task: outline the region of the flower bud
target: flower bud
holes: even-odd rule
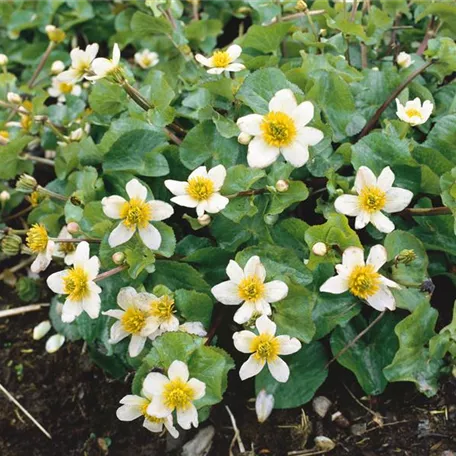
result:
[[[7,99],[9,103],[16,104],[21,104],[22,102],[22,98],[19,94],[12,92],[8,92],[7,95]]]
[[[395,264],[400,263],[405,264],[409,264],[414,261],[417,257],[416,252],[412,249],[404,249],[396,256],[394,260]]]
[[[69,222],[67,225],[67,227],[68,233],[73,234],[77,234],[80,230],[80,228],[77,222]]]
[[[211,218],[209,214],[203,214],[203,215],[198,217],[197,219],[199,224],[202,226],[208,226],[211,222],[212,219]]]
[[[279,217],[279,215],[277,214],[267,214],[264,216],[264,220],[266,224],[271,226],[275,224],[277,221]]]
[[[410,54],[409,54],[405,52],[400,52],[397,57],[396,60],[397,65],[402,68],[407,68],[413,64],[412,58],[411,58]]]
[[[51,41],[58,44],[64,40],[66,36],[65,32],[61,29],[58,28],[53,25],[47,25],[45,28],[46,33],[50,41]]]
[[[313,245],[312,250],[313,253],[318,256],[325,256],[328,250],[326,244],[322,242],[318,242]]]
[[[83,135],[83,130],[82,128],[78,128],[70,133],[69,138],[71,141],[76,142],[80,141],[82,139]]]
[[[54,150],[45,150],[44,153],[44,157],[48,159],[54,159],[56,156],[56,151]]]
[[[11,197],[10,193],[7,191],[5,190],[0,193],[0,202],[4,203],[8,201]]]
[[[278,180],[275,185],[276,190],[281,193],[284,192],[285,192],[289,189],[289,185],[287,181],[280,179],[282,180]]]
[[[0,66],[6,66],[8,63],[8,57],[4,54],[0,54]]]
[[[238,136],[238,138],[237,139],[240,144],[247,145],[249,144],[253,137],[247,133],[243,132],[241,132]]]
[[[323,28],[324,29],[320,29],[319,34],[320,32],[320,36],[324,37],[327,36],[327,29]]]
[[[39,340],[45,336],[50,330],[51,328],[51,324],[49,320],[45,320],[40,323],[36,326],[34,327],[33,332],[33,339],[35,340]]]
[[[122,252],[117,252],[112,255],[112,260],[115,264],[120,265],[124,263],[125,259],[125,254]]]
[[[20,253],[21,248],[22,244],[22,240],[21,237],[15,234],[7,234],[1,241],[1,249],[4,254],[8,256],[14,256]]]
[[[61,348],[65,341],[65,337],[63,335],[59,334],[55,334],[50,337],[46,342],[45,348],[47,352],[51,354],[55,352]]]
[[[372,71],[377,71],[378,73],[379,69],[378,67],[377,67],[372,67]]]
[[[298,0],[296,4],[295,9],[299,12],[303,12],[307,11],[308,7],[307,3],[306,2],[302,0]]]
[[[33,192],[37,187],[37,182],[35,178],[34,177],[24,173],[19,178],[16,183],[16,189],[22,192],[29,193]]]
[[[270,415],[273,409],[274,405],[274,397],[272,394],[268,394],[264,388],[258,394],[256,398],[255,404],[255,408],[257,416],[258,422],[261,423],[265,422]]]
[[[64,63],[62,61],[58,60],[52,63],[51,69],[51,73],[55,75],[57,75],[64,71],[65,67]]]

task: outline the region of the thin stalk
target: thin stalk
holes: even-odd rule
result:
[[[35,311],[41,310],[44,307],[48,307],[51,305],[47,303],[41,303],[39,304],[35,304],[24,306],[9,309],[1,310],[0,313],[0,318],[8,318],[12,316],[18,315],[30,312]]]
[[[52,198],[56,199],[67,202],[69,198],[65,196],[58,194],[43,187],[39,185],[38,185],[36,189],[38,192],[48,196]]]
[[[33,206],[29,206],[16,213],[4,218],[3,221],[9,221],[19,217],[26,214],[32,210],[33,208]]]
[[[42,57],[39,63],[28,84],[28,88],[32,88],[36,80],[43,68],[46,62],[55,46],[55,43],[52,41],[50,41],[47,48]]]
[[[431,208],[408,208],[402,211],[400,214],[406,214],[414,216],[430,216],[447,215],[451,215],[452,213],[451,209],[447,207],[435,207]]]
[[[24,159],[34,161],[34,162],[43,164],[54,167],[55,165],[54,161],[50,159],[48,159],[41,157],[35,156],[28,154],[26,154],[21,157]]]
[[[98,275],[94,280],[94,282],[97,282],[105,279],[111,276],[121,272],[125,270],[129,266],[125,265],[122,265],[107,271],[103,273]]]
[[[54,242],[61,243],[78,243],[82,242],[97,243],[101,243],[101,239],[89,238],[73,238],[69,239],[57,238],[51,238]]]
[[[292,14],[285,16],[284,15],[281,19],[282,22],[287,21],[289,21],[301,18],[308,16],[313,16],[320,15],[326,13],[326,11],[324,10],[312,10],[314,11],[301,12]]]
[[[245,197],[262,194],[268,191],[267,190],[266,188],[262,188],[260,189],[250,190],[246,191],[242,191],[234,194],[228,195],[225,196],[229,199],[232,199],[238,197]]]
[[[192,0],[192,12],[194,22],[199,20],[199,0]]]
[[[4,269],[6,270],[0,274],[0,280],[3,280],[7,272],[13,273],[17,272],[25,267],[29,266],[34,260],[35,259],[33,256],[32,258],[28,258],[24,260],[12,267],[8,269]]]
[[[432,36],[434,23],[435,19],[434,16],[432,16],[427,26],[425,33],[425,35],[416,53],[417,55],[421,56],[427,48],[429,39]]]

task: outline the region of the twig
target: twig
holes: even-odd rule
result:
[[[315,451],[312,449],[308,450],[299,450],[291,451],[286,454],[289,456],[312,456],[321,455],[333,450],[321,450]]]
[[[335,361],[349,349],[371,329],[377,322],[381,320],[385,314],[387,312],[383,311],[362,331],[351,341],[343,348],[326,364],[325,368],[326,368]]]
[[[225,196],[229,199],[232,199],[238,197],[245,197],[262,194],[266,192],[268,190],[265,188],[261,188],[259,189],[243,191],[234,194],[228,195]]]
[[[97,243],[101,243],[101,239],[89,238],[51,238],[54,242],[61,243],[77,243],[82,242]]]
[[[0,310],[0,318],[5,318],[30,312],[41,310],[44,307],[49,307],[49,303],[42,303],[40,304],[35,304],[24,306],[13,308],[12,309]]]
[[[50,439],[52,439],[51,435],[47,432],[45,428],[30,414],[6,389],[1,383],[0,386],[0,390],[6,395],[8,399],[16,405],[33,423],[34,424]]]
[[[36,80],[43,68],[50,54],[54,48],[56,44],[52,41],[50,41],[47,48],[42,57],[39,63],[28,84],[28,88],[32,88]]]
[[[14,273],[25,267],[26,267],[31,264],[34,260],[34,258],[26,258],[28,259],[24,260],[21,262],[10,268],[5,270],[5,271],[0,274],[0,280],[3,280],[6,272]]]
[[[359,400],[356,397],[344,383],[343,384],[344,387],[350,395],[355,401],[356,403],[368,412],[374,417],[374,421],[382,427],[383,427],[383,419],[382,415],[374,411],[365,405]]]
[[[21,157],[24,159],[34,161],[34,162],[43,164],[54,167],[55,165],[54,161],[52,160],[41,157],[35,156],[30,154],[26,154]]]
[[[445,207],[422,208],[408,208],[403,210],[398,214],[401,215],[406,214],[414,216],[424,216],[447,215],[451,215],[452,213],[451,208]]]
[[[109,277],[125,270],[129,266],[125,265],[122,265],[107,271],[103,273],[98,275],[93,281],[95,282],[100,281]]]
[[[231,456],[232,452],[232,449],[234,445],[235,441],[237,441],[239,448],[240,453],[245,453],[246,451],[244,445],[240,436],[240,432],[237,426],[235,418],[230,409],[228,406],[225,406],[226,410],[230,417],[231,422],[234,430],[234,436],[231,443],[229,448],[230,454]]]
[[[402,420],[400,421],[393,422],[391,423],[387,423],[385,424],[381,427],[375,427],[371,429],[366,430],[364,433],[367,433],[375,431],[383,428],[388,426],[392,426],[405,423],[412,422],[415,420]]]
[[[416,70],[407,77],[389,96],[385,102],[384,102],[365,126],[361,132],[358,139],[362,138],[370,132],[374,128],[382,114],[389,105],[407,86],[410,82],[423,72],[435,62],[435,60],[431,60]]]
[[[416,53],[417,55],[421,56],[427,48],[428,44],[428,42],[432,34],[432,29],[434,25],[434,16],[432,16],[427,26],[423,40],[420,44],[420,45]]]
[[[326,11],[324,10],[315,10],[311,11],[308,11],[307,14],[304,12],[295,13],[290,15],[284,16],[281,19],[282,23],[284,21],[289,21],[305,17],[309,15],[309,16],[320,15],[326,13]]]
[[[193,0],[191,1],[192,5],[192,9],[193,21],[198,21],[199,19],[199,0]]]

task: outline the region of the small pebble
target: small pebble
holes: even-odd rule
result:
[[[350,425],[350,423],[347,418],[344,417],[340,411],[336,412],[331,416],[331,420],[339,427],[342,428],[348,428]]]
[[[359,423],[357,424],[353,424],[350,428],[350,432],[354,435],[359,435],[357,436],[364,434],[366,431],[366,424],[364,423]]]
[[[323,436],[318,436],[314,439],[315,447],[320,451],[329,451],[335,448],[336,444],[330,438]]]
[[[332,403],[327,397],[323,396],[318,396],[313,399],[312,404],[313,409],[317,415],[323,418],[325,417],[332,404]]]

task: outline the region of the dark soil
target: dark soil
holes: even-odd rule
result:
[[[46,317],[46,310],[0,320],[0,381],[52,435],[52,440],[47,439],[19,410],[0,393],[0,456],[116,455],[129,456],[179,454],[177,448],[194,435],[195,431],[184,434],[179,442],[150,433],[141,426],[141,421],[126,423],[118,421],[115,414],[119,399],[130,391],[130,377],[124,381],[113,381],[91,362],[81,343],[66,343],[56,354],[50,355],[44,351],[44,340],[34,342],[31,335],[34,326]],[[225,402],[233,411],[246,449],[254,448],[257,455],[285,456],[290,452],[313,447],[313,439],[317,434],[328,437],[338,444],[330,455],[371,456],[387,455],[428,456],[450,456],[456,448],[456,390],[454,380],[444,380],[440,393],[429,400],[417,392],[411,384],[392,384],[382,396],[369,398],[361,402],[383,417],[384,427],[380,426],[373,420],[374,416],[355,401],[348,392],[346,386],[359,400],[363,395],[351,374],[333,365],[330,378],[318,393],[328,397],[334,404],[325,419],[319,419],[309,403],[301,409],[275,411],[266,423],[259,425],[247,392],[253,391],[253,384],[240,384],[233,373],[230,390],[226,395]],[[226,408],[222,404],[214,408],[209,421],[216,429],[215,439],[209,456],[228,456],[233,432]],[[343,414],[349,427],[344,428],[331,421],[331,414],[338,411]],[[368,430],[360,435],[353,435],[353,425]],[[8,302],[4,296],[2,306]],[[236,445],[233,454],[238,454]]]

